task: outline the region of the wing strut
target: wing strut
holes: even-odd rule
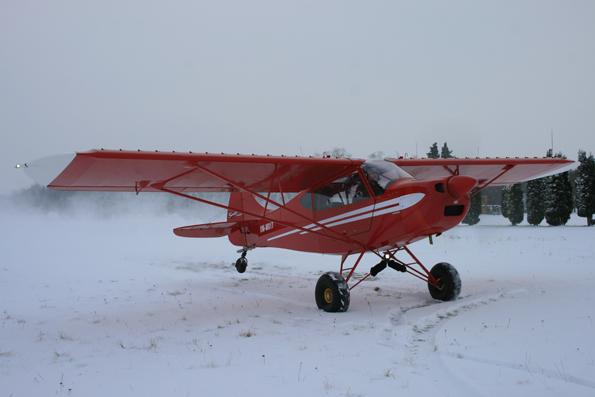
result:
[[[313,233],[328,238],[334,238],[341,241],[361,246],[364,252],[369,249],[365,245],[317,222],[298,212],[286,207],[286,206],[270,199],[270,195],[267,197],[251,190],[200,165],[196,165],[191,169],[180,174],[158,183],[152,184],[151,187],[157,190],[175,195],[231,211],[236,211],[251,216],[280,224],[284,226],[298,229],[304,232]],[[309,229],[276,219],[269,217],[264,214],[259,214],[234,207],[176,191],[165,187],[165,184],[193,172],[200,170],[213,176],[227,183],[236,189],[244,191],[262,199],[267,203],[270,203],[304,219],[309,222],[326,231],[337,235],[336,237],[330,236],[326,233],[322,233],[317,230]]]
[[[487,187],[496,180],[509,171],[514,168],[514,165],[509,164],[509,165],[504,166],[501,172],[491,179],[475,189],[472,194],[472,196],[478,193]]]
[[[443,168],[447,170],[450,174],[454,176],[459,175],[459,166],[457,165],[455,166],[455,170],[453,171],[449,166],[445,165],[443,165]]]
[[[200,165],[196,165],[196,167],[204,172],[229,184],[237,189],[247,192],[263,200],[267,203],[269,202],[274,205],[283,209],[315,225],[319,228],[331,233],[339,236],[339,240],[346,242],[353,243],[361,246],[364,251],[366,251],[367,247],[359,242],[344,235],[339,232],[321,224],[310,218],[274,200],[270,199],[270,195],[266,196],[253,191],[223,176]],[[296,227],[295,225],[291,225],[288,227],[295,227],[303,231],[312,232],[314,230]],[[325,234],[320,234],[326,237],[332,237]],[[283,223],[273,220],[272,221],[283,224]],[[263,216],[263,220],[268,218]],[[345,174],[345,171],[341,172]],[[246,212],[246,214],[251,215]]]
[[[284,226],[298,229],[302,231],[317,234],[329,238],[333,238],[332,236],[328,236],[327,234],[312,230],[273,218],[271,218],[265,215],[259,214],[232,206],[221,204],[216,202],[182,193],[163,187],[154,186],[155,189],[178,196],[199,202],[214,206],[231,211],[235,211],[271,222],[275,222]],[[342,238],[335,238],[344,242],[353,243],[353,240]]]

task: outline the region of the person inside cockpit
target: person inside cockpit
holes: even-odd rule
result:
[[[386,190],[381,186],[380,181],[381,176],[377,169],[373,167],[368,167],[365,171],[366,177],[367,175],[368,182],[373,191],[376,196],[381,195]]]
[[[382,160],[368,160],[361,166],[367,178],[368,182],[374,193],[376,196],[383,194],[389,185],[399,179],[406,178],[411,178],[413,177],[390,161]]]

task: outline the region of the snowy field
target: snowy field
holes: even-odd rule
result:
[[[348,313],[330,314],[316,310],[313,293],[319,273],[337,269],[338,258],[270,249],[250,251],[248,272],[240,276],[231,265],[238,255],[226,239],[203,240],[174,237],[171,228],[202,221],[170,215],[162,216],[135,214],[114,217],[45,215],[6,208],[0,209],[0,396],[385,396],[438,394],[442,396],[522,396],[595,396],[595,228],[583,227],[584,219],[573,219],[567,227],[507,226],[502,217],[483,216],[479,226],[459,226],[436,239],[433,247],[425,241],[414,244],[411,249],[428,265],[444,260],[456,266],[464,283],[460,299],[446,303],[431,300],[424,283],[388,269],[352,291],[352,304]],[[371,255],[360,268],[363,272],[376,262]]]

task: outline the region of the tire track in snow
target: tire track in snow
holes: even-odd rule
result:
[[[379,344],[402,351],[399,361],[394,363],[405,368],[410,368],[413,374],[417,374],[421,371],[432,374],[442,373],[439,382],[444,386],[451,384],[443,390],[456,390],[459,395],[483,395],[474,386],[454,373],[440,360],[440,356],[436,354],[437,348],[435,342],[436,330],[440,324],[464,312],[496,302],[505,297],[517,296],[525,291],[512,291],[512,292],[489,295],[479,297],[465,296],[454,302],[438,302],[434,300],[429,300],[412,304],[389,313],[388,318],[390,324],[381,331]],[[433,306],[437,308],[428,314],[419,314],[419,311]]]
[[[446,352],[441,352],[440,355],[443,356],[470,361],[502,368],[506,368],[525,372],[532,375],[537,374],[548,378],[562,381],[568,383],[572,383],[577,385],[586,387],[591,389],[595,389],[595,382],[593,381],[584,379],[558,371],[553,371],[537,366],[533,368],[526,364],[513,363],[497,360],[474,357],[465,354]]]
[[[395,348],[395,342],[400,343],[405,348],[403,361],[416,368],[420,364],[430,369],[433,363],[439,361],[444,370],[452,375],[451,380],[457,377],[439,357],[448,357],[471,361],[487,365],[521,371],[531,374],[537,374],[548,378],[589,388],[595,390],[595,382],[558,371],[554,371],[539,367],[532,368],[528,365],[483,358],[479,358],[457,353],[445,352],[439,352],[435,340],[438,328],[441,324],[463,313],[506,299],[513,299],[526,294],[526,290],[513,290],[484,296],[466,301],[467,297],[448,303],[431,303],[412,305],[393,312],[389,314],[389,321],[395,328],[391,330],[385,328],[384,335],[385,340],[382,344]],[[415,310],[429,307],[435,305],[440,309],[430,314],[409,320]],[[428,359],[433,357],[438,358],[430,363]],[[425,359],[425,363],[417,363],[421,359]],[[392,341],[396,336],[398,340]],[[458,379],[464,383],[463,379]]]
[[[511,291],[477,297],[467,296],[453,302],[444,302],[424,304],[415,305],[395,311],[389,314],[389,321],[395,328],[387,340],[388,343],[396,334],[408,349],[410,356],[410,360],[413,362],[418,351],[426,346],[427,349],[429,342],[434,342],[435,330],[439,325],[449,319],[453,318],[462,313],[491,304],[505,298],[513,298],[527,293],[523,290],[515,290]],[[415,318],[413,311],[432,306],[436,306],[437,310],[433,311],[432,313]],[[430,351],[435,351],[435,344],[432,344]],[[400,333],[394,331],[398,331],[402,329]]]

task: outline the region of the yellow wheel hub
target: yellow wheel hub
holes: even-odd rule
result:
[[[333,302],[333,292],[331,288],[326,288],[323,293],[323,296],[325,303],[330,304]]]

